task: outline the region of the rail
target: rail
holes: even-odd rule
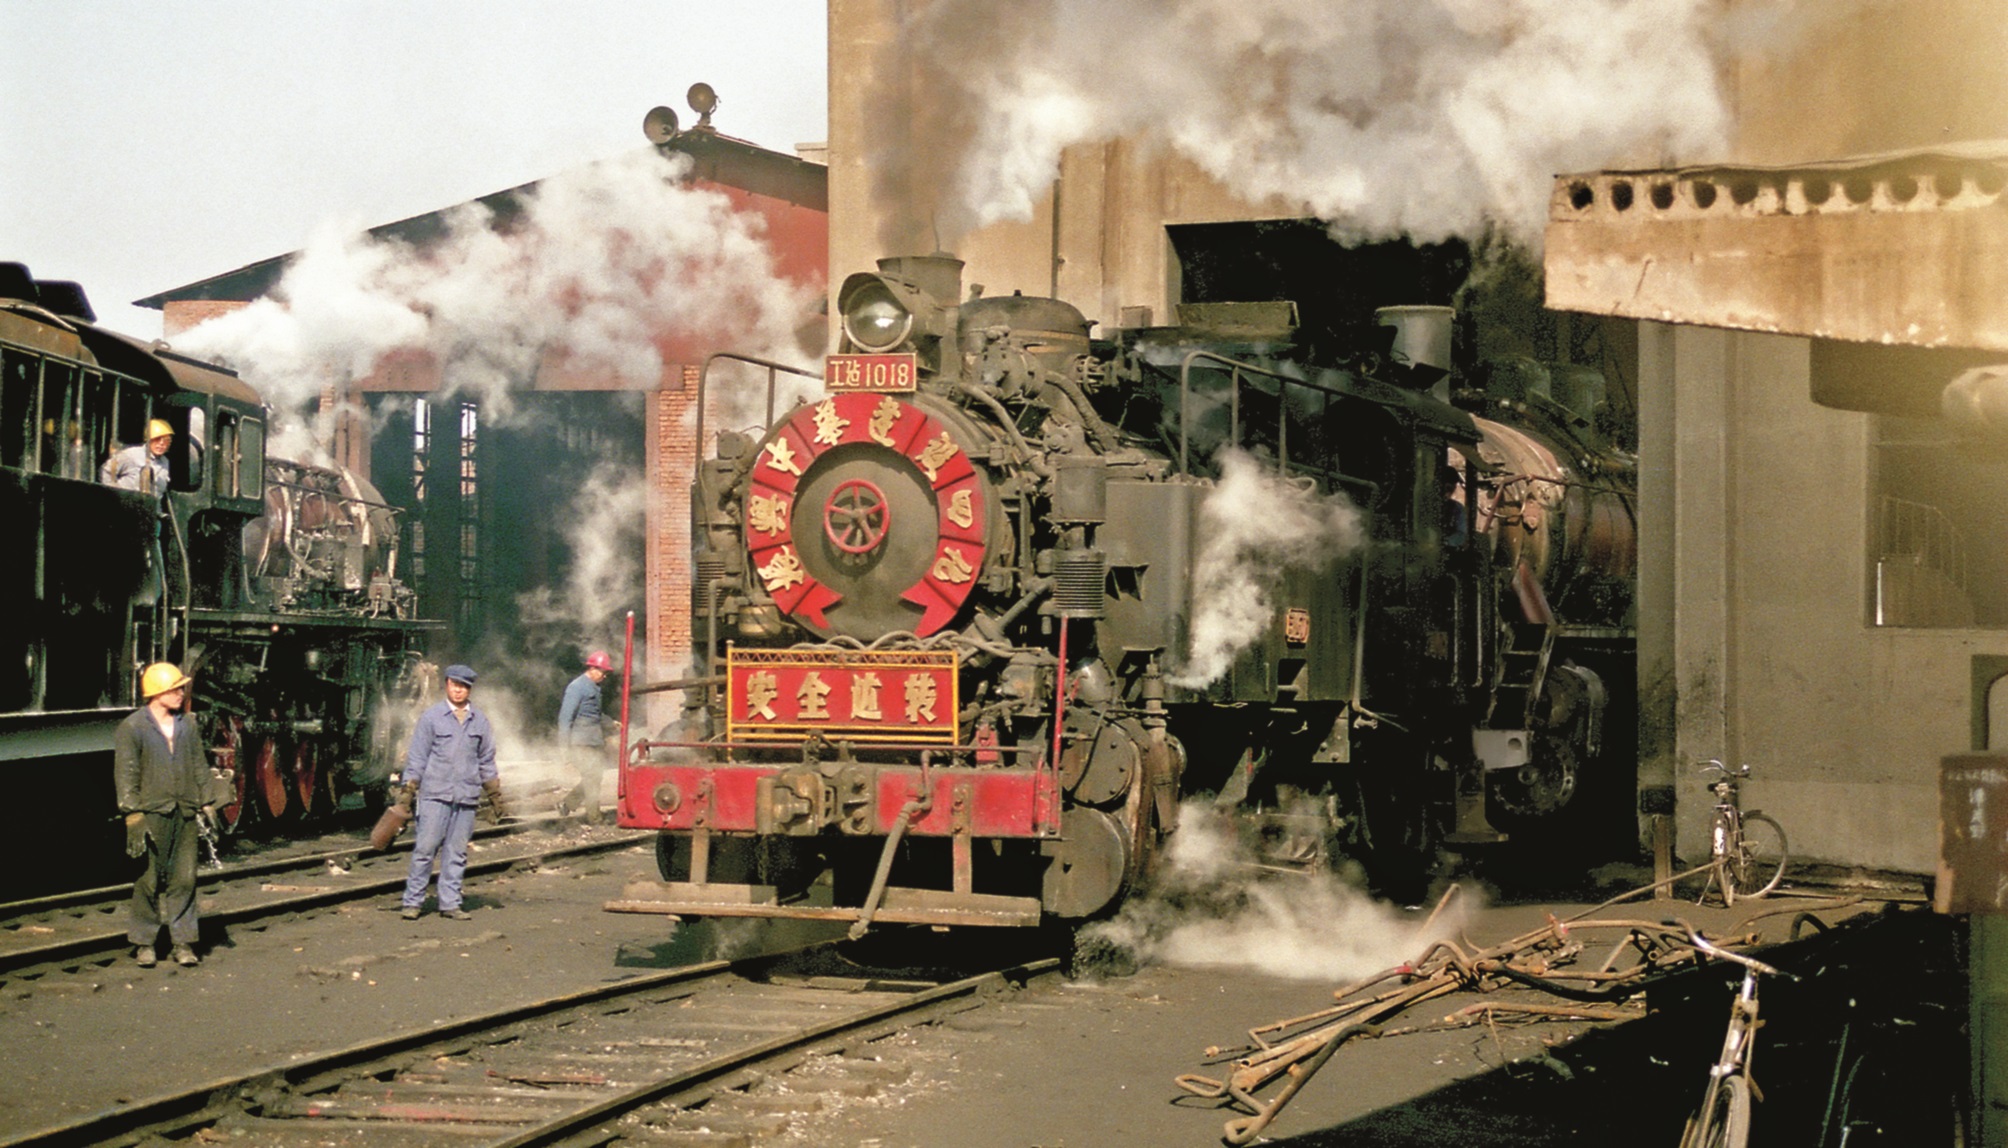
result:
[[[227,1140],[246,1124],[268,1134],[284,1126],[312,1135],[342,1125],[424,1137],[426,1142],[483,1143],[515,1148],[562,1143],[603,1143],[605,1126],[648,1105],[716,1087],[751,1068],[886,1026],[917,1023],[969,999],[990,995],[1058,971],[1054,959],[1006,965],[947,982],[870,978],[832,986],[807,963],[804,974],[785,975],[788,958],[812,960],[827,942],[784,953],[700,963],[561,994],[241,1073],[2,1139],[4,1148],[81,1143]],[[466,1083],[444,1083],[435,1079],[449,1049],[455,1059],[476,1062]],[[614,1043],[602,1028],[582,1048],[575,1034],[612,1022],[628,1040]],[[676,1036],[666,1036],[657,1009],[673,1008]],[[618,1070],[647,1066],[646,1077],[617,1083]],[[620,1044],[642,1045],[642,1054],[609,1053]],[[806,1006],[798,999],[805,991],[819,998]],[[563,1070],[533,1068],[538,1058]],[[402,1080],[413,1064],[426,1070]]]
[[[115,910],[130,896],[130,885],[92,892],[108,894],[83,903],[72,899],[51,909],[42,907],[45,901],[16,903],[15,907],[34,906],[28,911],[57,912],[65,916],[34,927],[47,932],[28,932],[28,921],[14,917],[0,933],[0,978],[18,975],[21,970],[109,956],[131,948],[123,915]],[[325,876],[318,883],[250,885],[250,881],[276,872],[261,866],[223,875],[244,891],[226,899],[205,890],[202,917],[205,927],[220,927],[395,893],[406,887],[405,859],[395,853],[370,853],[366,860],[385,875],[336,873],[325,870],[326,856],[316,858]],[[624,832],[614,837],[550,848],[533,847],[467,863],[469,876],[498,872],[528,861],[557,857],[584,856],[630,848],[647,839],[642,833]],[[215,882],[217,874],[210,870],[198,879],[203,884]],[[293,867],[311,871],[318,866],[301,860]]]

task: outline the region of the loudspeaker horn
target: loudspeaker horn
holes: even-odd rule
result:
[[[647,113],[644,120],[644,134],[650,142],[657,145],[667,144],[679,134],[679,121],[676,111],[666,106],[657,106]]]

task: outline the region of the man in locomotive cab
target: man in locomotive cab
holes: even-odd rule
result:
[[[612,669],[611,658],[605,651],[594,651],[585,659],[585,670],[568,684],[562,699],[558,722],[561,760],[578,771],[579,782],[559,803],[560,816],[578,810],[586,824],[596,823],[601,817],[600,790],[605,762],[603,756],[606,740],[602,686]]]
[[[445,700],[426,710],[416,722],[402,778],[402,801],[415,810],[417,828],[400,914],[406,920],[417,920],[431,879],[435,855],[439,857],[437,896],[440,916],[455,921],[471,917],[462,907],[462,885],[477,808],[484,793],[499,817],[503,806],[493,727],[486,716],[470,704],[476,672],[465,664],[446,667]]]
[[[172,444],[175,430],[166,422],[158,418],[148,421],[147,440],[143,443],[125,447],[109,456],[100,471],[100,482],[119,488],[153,494],[157,500],[163,498],[168,486],[170,473],[166,455]]]
[[[114,776],[117,801],[125,821],[128,855],[147,859],[131,900],[128,933],[139,966],[153,967],[160,930],[168,930],[176,963],[186,967],[199,963],[192,946],[198,937],[196,886],[198,839],[197,817],[204,804],[209,773],[204,749],[184,705],[189,678],[172,663],[155,663],[142,670],[141,687],[146,703],[123,721],[114,733]]]

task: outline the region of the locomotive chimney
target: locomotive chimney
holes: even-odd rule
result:
[[[1375,313],[1377,325],[1394,330],[1392,350],[1397,362],[1409,367],[1408,379],[1417,389],[1428,388],[1440,399],[1448,400],[1448,389],[1446,381],[1452,369],[1452,340],[1456,313],[1450,306],[1404,305],[1379,308]]]
[[[928,255],[913,255],[882,258],[877,262],[881,274],[909,281],[917,285],[941,306],[952,307],[961,301],[961,273],[966,264],[958,258],[943,251]]]

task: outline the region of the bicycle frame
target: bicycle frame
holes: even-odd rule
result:
[[[1762,1101],[1762,1095],[1751,1076],[1756,1032],[1760,1026],[1758,994],[1759,974],[1781,975],[1796,980],[1796,976],[1749,957],[1723,950],[1691,930],[1688,940],[1699,952],[1744,966],[1742,982],[1733,1003],[1720,1054],[1712,1069],[1698,1110],[1682,1140],[1682,1148],[1703,1148],[1720,1143],[1728,1148],[1742,1148],[1747,1144],[1752,1100]]]
[[[1760,897],[1772,891],[1782,877],[1789,855],[1783,829],[1775,820],[1755,810],[1744,811],[1740,801],[1740,780],[1750,775],[1748,764],[1732,771],[1719,760],[1704,762],[1703,772],[1718,772],[1721,776],[1707,784],[1716,801],[1712,808],[1709,876],[1696,903],[1705,901],[1711,889],[1720,889],[1724,905],[1733,905],[1738,897]],[[1752,872],[1763,873],[1772,859],[1768,850],[1749,849],[1752,822],[1764,828],[1759,841],[1775,838],[1776,866],[1767,879],[1745,883]],[[1765,866],[1751,865],[1762,855]]]

